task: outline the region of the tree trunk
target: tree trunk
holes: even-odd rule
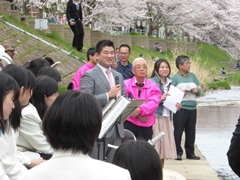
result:
[[[168,28],[166,24],[164,22],[164,27],[165,35],[165,39],[168,39]]]
[[[38,19],[43,19],[43,9],[38,9],[38,17],[37,15]]]
[[[148,35],[150,38],[152,35],[152,30],[153,32],[152,28],[153,29],[152,25],[149,24]]]
[[[151,37],[154,29],[153,25],[154,25],[152,20],[150,18],[148,21],[149,30],[148,28],[148,33],[147,33],[149,37]]]
[[[156,38],[159,38],[159,27],[157,27],[156,30]]]
[[[23,5],[22,8],[23,12],[25,15],[29,15],[29,8],[27,6],[28,2],[27,1],[23,1]]]

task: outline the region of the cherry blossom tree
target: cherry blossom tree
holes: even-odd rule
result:
[[[36,7],[38,10],[38,18],[43,18],[43,14],[44,10],[45,7],[49,7],[53,4],[59,3],[58,2],[58,0],[19,0],[19,4],[21,4],[23,8],[22,8],[24,13],[27,14],[29,13],[29,9],[32,7]]]
[[[208,1],[206,0],[203,2],[193,1],[191,2],[195,2],[187,8],[179,18],[175,19],[168,18],[168,22],[173,26],[176,31],[180,29],[183,32],[187,32],[192,39],[193,37],[199,41],[217,45],[218,46],[229,53],[233,58],[237,58],[240,48],[239,39],[240,41],[240,24],[239,20],[240,14],[240,2],[237,0],[222,1],[212,0]],[[189,11],[191,13],[185,13]]]
[[[148,9],[147,15],[150,17],[148,21],[149,27],[149,31],[148,35],[150,36],[153,30],[155,30],[160,26],[164,26],[165,30],[166,38],[173,33],[171,32],[176,32],[179,37],[187,34],[191,39],[195,39],[199,41],[217,45],[218,46],[226,51],[235,59],[239,54],[240,47],[240,27],[240,23],[239,19],[240,15],[240,1],[238,0],[221,1],[215,0],[206,0],[202,1],[194,0],[189,1],[183,0],[179,1],[175,0],[168,1],[160,0],[148,0],[146,1]]]
[[[236,58],[239,54],[240,46],[240,0],[234,0],[223,1],[217,0],[205,0],[201,1],[197,0],[172,0],[168,1],[164,0],[81,0],[84,17],[84,22],[86,25],[91,24],[92,28],[105,31],[115,27],[125,27],[134,26],[137,20],[147,21],[148,31],[148,36],[152,36],[153,32],[163,27],[165,31],[165,37],[168,38],[172,36],[173,32],[177,35],[177,38],[182,40],[185,35],[191,40],[195,39],[195,40],[217,45],[229,53],[232,57]],[[58,2],[58,0],[21,0],[29,6],[36,6],[42,12],[44,7],[45,7]]]
[[[217,5],[217,10],[215,15],[214,13],[214,28],[213,28],[209,31],[210,35],[209,37],[209,41],[212,42],[222,48],[226,51],[234,58],[239,58],[240,44],[240,20],[239,22],[240,14],[240,1],[236,0],[222,1],[213,0],[211,1]]]
[[[145,1],[137,0],[128,0],[130,1],[122,0],[83,0],[82,4],[84,11],[85,17],[84,19],[86,23],[92,22],[91,23],[95,29],[99,29],[106,30],[114,26],[119,27],[133,25],[135,20],[139,18],[141,19],[146,17],[146,10]]]

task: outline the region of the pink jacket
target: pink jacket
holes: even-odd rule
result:
[[[73,90],[80,90],[80,81],[83,74],[87,71],[93,68],[95,66],[90,65],[88,62],[85,64],[80,68],[79,69],[75,74],[72,80],[73,86]]]
[[[145,123],[141,122],[138,117],[133,117],[129,116],[127,119],[127,120],[137,126],[145,127],[149,127],[153,125],[155,122],[155,111],[157,110],[162,94],[160,90],[156,84],[152,82],[145,78],[145,83],[143,87],[139,98],[138,95],[138,88],[135,83],[136,81],[135,77],[133,77],[133,78],[125,80],[124,82],[127,96],[132,98],[135,99],[143,99],[147,100],[140,106],[140,115],[142,116],[146,116],[148,117],[148,121]]]

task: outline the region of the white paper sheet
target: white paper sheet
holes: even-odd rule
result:
[[[182,100],[184,95],[184,92],[178,89],[172,85],[171,85],[168,92],[169,95],[167,97],[164,103],[163,102],[163,106],[164,106],[174,113],[176,113],[177,109],[176,105],[177,101],[179,103],[181,103]]]

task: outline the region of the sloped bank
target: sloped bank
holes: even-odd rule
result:
[[[62,85],[67,86],[69,82],[71,82],[72,77],[79,67],[83,65],[83,62],[82,62],[75,58],[63,52],[59,49],[51,46],[46,43],[42,42],[41,41],[30,36],[25,33],[10,26],[0,21],[0,44],[7,43],[8,43],[15,47],[17,54],[15,54],[14,58],[14,62],[18,65],[22,65],[31,60],[37,58],[41,58],[45,56],[47,56],[53,58],[55,62],[60,60],[61,64],[57,65],[56,69],[59,70],[60,73],[62,77]]]

